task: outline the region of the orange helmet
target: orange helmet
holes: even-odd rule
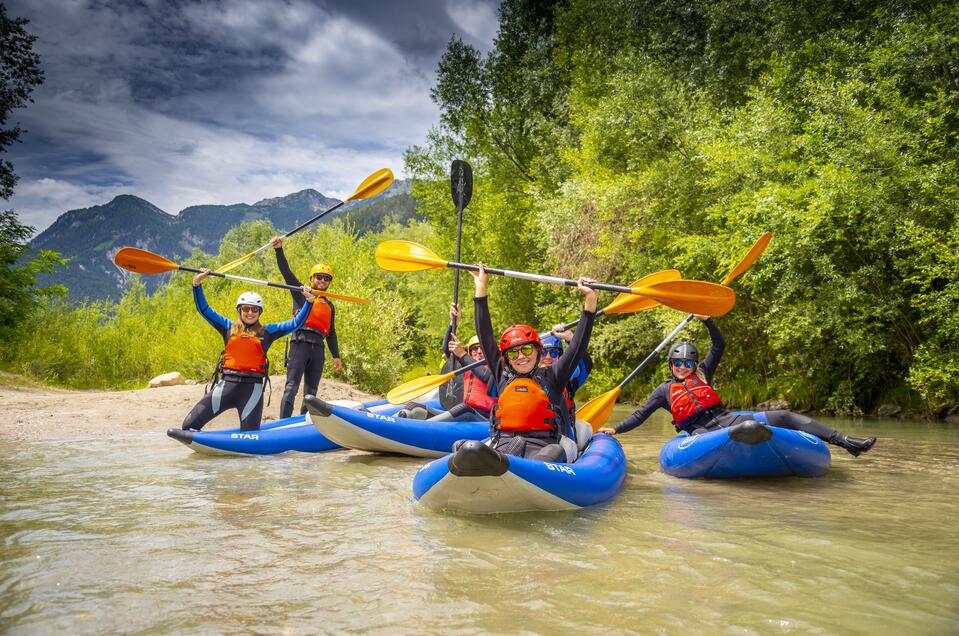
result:
[[[533,328],[528,325],[522,324],[517,324],[510,327],[504,331],[500,339],[499,344],[500,351],[504,352],[508,349],[525,344],[534,344],[538,349],[542,349],[542,344],[537,332]]]

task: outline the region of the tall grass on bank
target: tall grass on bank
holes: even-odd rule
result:
[[[0,353],[2,368],[51,384],[79,388],[129,388],[143,385],[151,376],[177,370],[187,377],[202,381],[210,375],[224,343],[196,311],[191,292],[191,273],[176,273],[153,296],[147,295],[138,275],[128,275],[127,289],[119,302],[90,302],[75,306],[61,300],[44,307],[23,326],[17,338]],[[382,271],[372,258],[375,245],[384,237],[430,241],[433,232],[427,224],[414,222],[406,226],[389,224],[381,234],[360,237],[342,223],[334,222],[297,235],[286,242],[284,249],[293,271],[304,281],[312,264],[319,261],[332,264],[336,275],[330,291],[368,298],[367,306],[336,301],[336,325],[344,368],[339,378],[370,391],[383,392],[396,383],[413,360],[421,361],[438,346],[446,320],[447,295],[438,293],[437,280],[428,274],[402,276]],[[237,295],[251,288],[262,295],[266,304],[263,323],[290,319],[293,304],[288,291],[211,278],[203,284],[211,308],[232,319]],[[216,257],[196,253],[183,264],[193,267],[216,266],[248,252],[265,243],[277,231],[266,221],[240,225],[226,236]],[[232,273],[282,283],[272,250],[267,250]],[[269,352],[272,373],[284,372],[283,341],[276,342]],[[328,364],[324,374],[332,375],[332,365]]]

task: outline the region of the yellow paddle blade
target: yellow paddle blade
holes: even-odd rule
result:
[[[765,232],[756,242],[742,260],[730,273],[722,282],[722,285],[728,285],[737,277],[748,269],[761,255],[765,250],[772,237],[772,232]]]
[[[603,309],[604,314],[631,313],[636,313],[659,307],[660,303],[654,300],[632,294],[622,293],[615,298],[612,303]],[[648,275],[630,284],[631,288],[649,285],[655,283],[681,279],[681,273],[673,268]]]
[[[312,290],[312,293],[316,296],[360,304],[367,304],[369,301],[363,298],[355,297],[316,290]]]
[[[157,254],[134,247],[122,247],[114,257],[114,263],[121,268],[141,274],[153,274],[166,272],[179,269],[179,265]]]
[[[388,271],[399,272],[412,272],[445,267],[448,262],[441,259],[427,247],[410,241],[400,240],[388,240],[380,243],[375,250],[375,260],[380,267]]]
[[[735,292],[730,288],[718,284],[694,280],[678,280],[674,281],[666,281],[632,289],[634,293],[653,299],[664,305],[687,313],[700,314],[712,316],[721,316],[731,310],[735,304]]]
[[[450,372],[440,375],[434,375],[426,376],[409,381],[395,387],[386,394],[386,398],[390,403],[395,405],[404,404],[415,399],[444,384],[450,380],[455,376],[455,372]]]
[[[382,192],[393,183],[394,176],[391,170],[387,168],[383,168],[373,173],[365,179],[347,199],[347,201],[351,201],[365,199],[372,197]]]
[[[614,407],[621,392],[620,386],[613,389],[602,394],[590,400],[576,410],[576,417],[591,424],[594,432],[602,428],[608,419]]]
[[[214,270],[217,273],[225,273],[246,262],[253,258],[258,252],[255,251],[248,254],[226,264]]]

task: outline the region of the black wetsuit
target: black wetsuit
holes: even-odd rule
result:
[[[543,389],[553,407],[559,426],[550,431],[499,431],[491,421],[491,436],[494,440],[494,448],[501,452],[550,461],[564,461],[565,451],[559,446],[560,437],[569,429],[569,423],[565,421],[568,416],[564,395],[564,390],[585,355],[596,313],[583,309],[579,325],[569,346],[551,367],[537,367],[528,376],[534,376]],[[510,381],[517,377],[500,352],[497,341],[492,329],[487,297],[474,298],[474,315],[476,330],[492,376],[496,378],[497,394],[501,395]]]
[[[465,374],[459,374],[439,389],[439,396],[441,404],[449,413],[452,419],[458,421],[475,421],[479,419],[488,419],[490,415],[489,411],[466,404],[464,400],[466,396]],[[469,355],[457,356],[449,351],[448,347],[452,334],[452,324],[446,330],[442,344],[443,353],[446,359],[440,373],[447,373],[477,362]],[[492,375],[487,366],[482,365],[471,370],[471,374],[489,387]]]
[[[303,395],[315,395],[322,376],[325,360],[325,352],[324,341],[328,345],[333,358],[340,358],[335,327],[335,308],[328,298],[318,298],[318,302],[326,302],[331,310],[329,333],[324,335],[321,331],[307,327],[297,330],[291,338],[287,362],[287,376],[280,408],[280,417],[284,418],[292,416],[296,393],[302,378],[303,384]],[[282,248],[275,250],[278,267],[286,283],[290,285],[303,286],[291,271]],[[291,290],[294,312],[298,311],[306,301],[301,292]],[[300,414],[306,413],[306,405],[301,405]]]
[[[241,430],[246,431],[259,429],[262,417],[265,376],[261,374],[239,372],[223,369],[222,376],[211,390],[196,404],[183,421],[182,428],[198,430],[223,411],[235,407],[240,414]],[[300,327],[308,317],[312,303],[306,303],[304,298],[304,306],[294,318],[284,322],[264,325],[265,334],[259,338],[264,357],[273,342]],[[196,307],[200,314],[222,335],[225,345],[229,340],[229,335],[233,322],[214,311],[207,302],[201,286],[193,286],[193,293]]]
[[[784,410],[758,412],[750,411],[728,411],[720,404],[700,411],[686,419],[678,429],[695,434],[732,426],[745,420],[757,420],[774,426],[806,432],[826,441],[834,441],[839,432],[809,417]],[[661,408],[670,411],[669,389],[674,380],[669,380],[656,387],[641,407],[614,428],[617,434],[626,432],[642,424],[652,413]],[[703,373],[707,384],[711,384],[716,370],[725,348],[725,341],[718,327],[712,319],[707,319],[704,323],[711,337],[711,346],[704,360],[697,369]]]

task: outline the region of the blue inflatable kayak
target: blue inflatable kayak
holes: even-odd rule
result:
[[[830,464],[831,456],[823,441],[812,435],[799,431],[770,426],[763,422],[748,420],[734,426],[697,435],[680,435],[667,442],[660,452],[660,463],[663,471],[670,475],[685,478],[722,479],[751,477],[769,477],[792,476],[813,477],[825,474]]]
[[[601,434],[593,437],[575,463],[549,463],[500,454],[479,441],[467,441],[454,453],[429,463],[419,470],[413,479],[413,495],[420,503],[430,509],[481,514],[532,511],[572,510],[603,503],[613,499],[620,491],[626,475],[626,458],[620,443],[609,435]]]
[[[168,436],[184,444],[193,451],[206,454],[229,455],[271,455],[290,451],[309,452],[322,452],[342,448],[318,432],[314,426],[307,420],[305,414],[263,423],[258,431],[242,431],[238,428],[206,431],[186,430],[171,427],[167,432]],[[389,404],[386,400],[378,400],[362,405],[372,411],[392,413],[401,408]],[[361,406],[358,402],[344,402],[342,403]]]
[[[429,458],[441,457],[451,452],[454,443],[459,440],[481,440],[489,437],[489,423],[485,421],[464,422],[452,421],[433,421],[403,418],[370,409],[360,410],[330,403],[308,396],[304,401],[309,413],[309,418],[320,434],[343,447],[368,452],[398,454]]]

